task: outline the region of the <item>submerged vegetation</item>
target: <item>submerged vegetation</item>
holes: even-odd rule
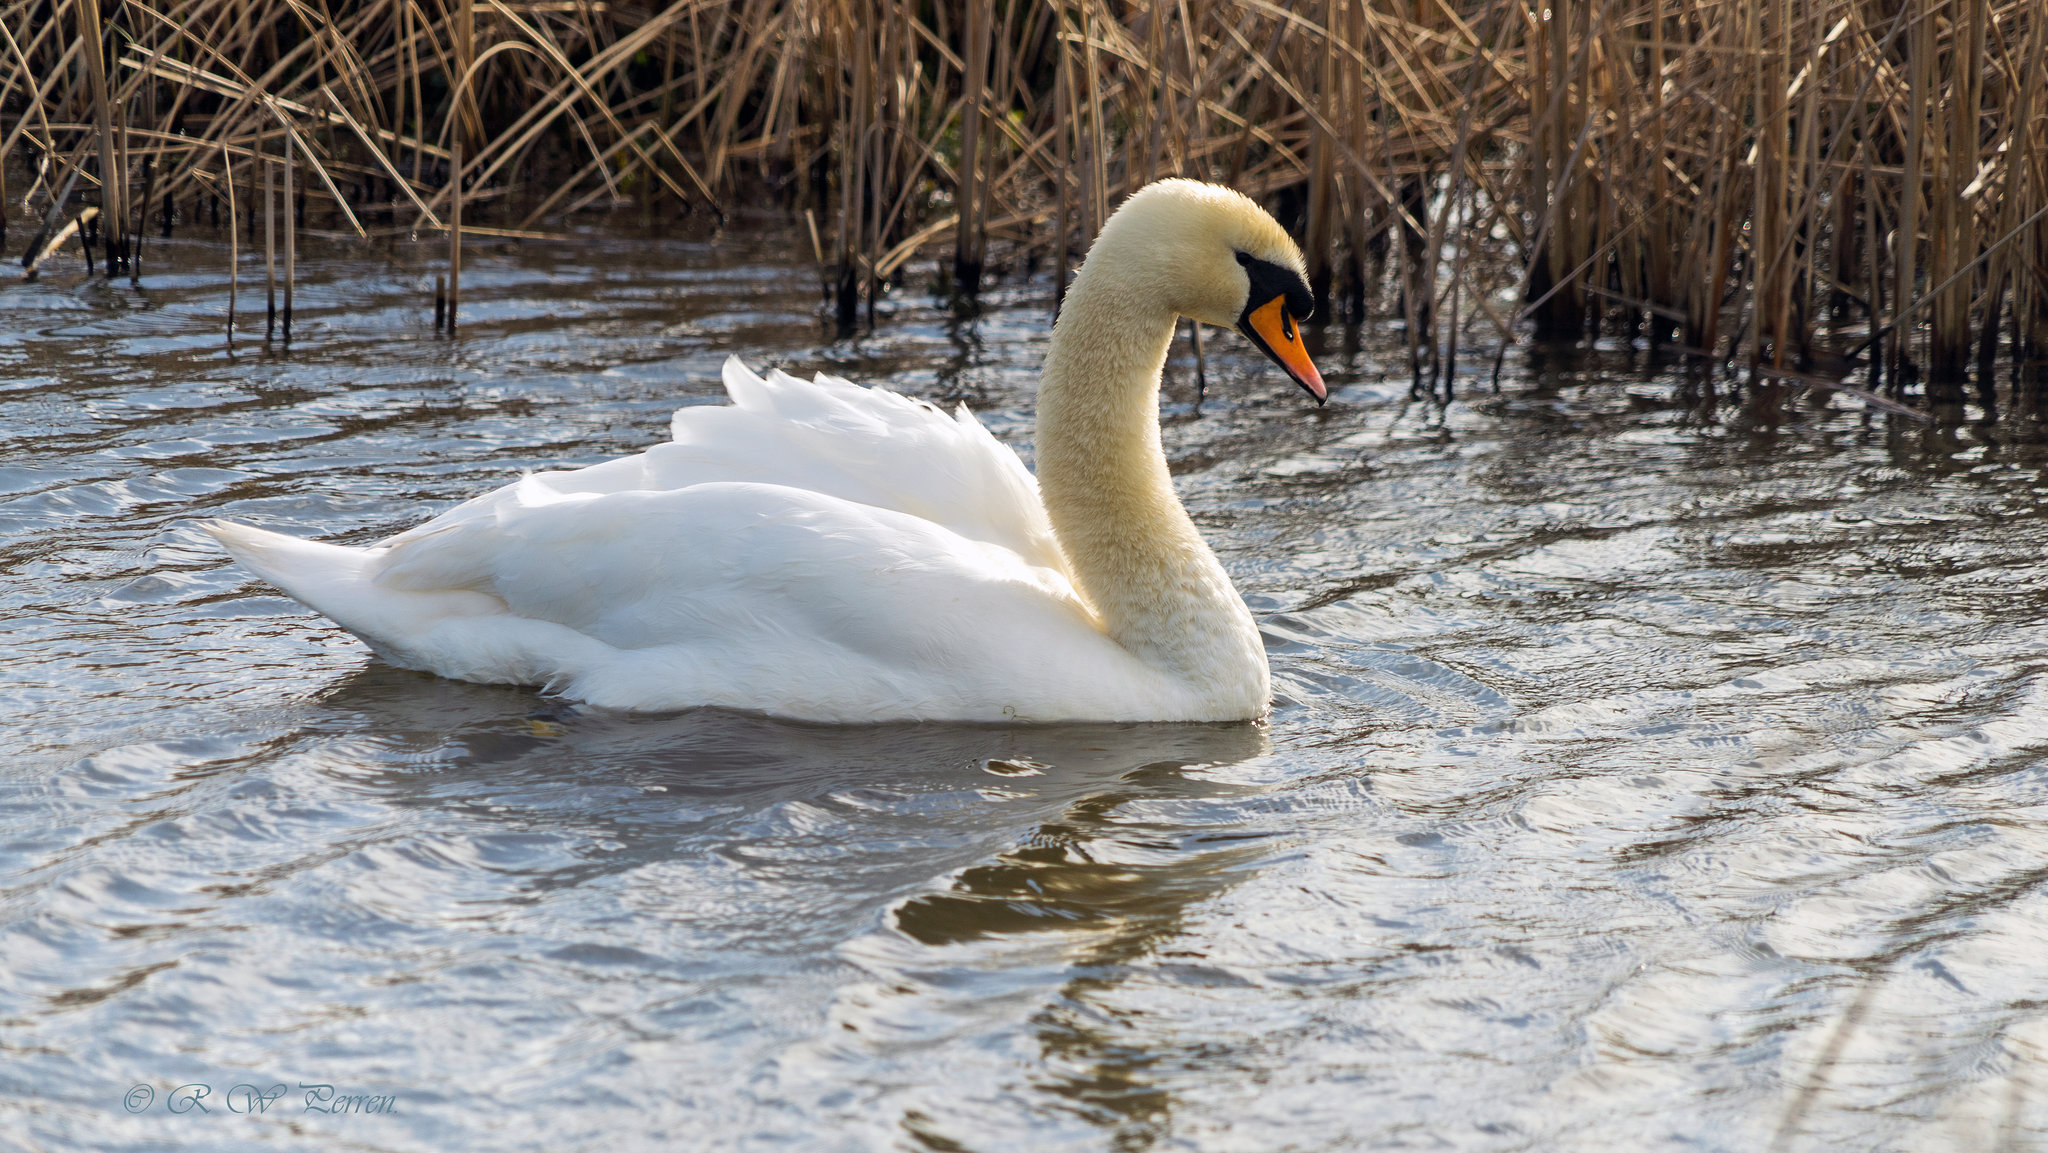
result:
[[[916,256],[937,256],[963,296],[992,275],[1051,268],[1063,286],[1087,240],[1124,195],[1175,173],[1230,183],[1272,204],[1302,237],[1324,316],[1404,318],[1417,378],[1445,374],[1473,329],[1489,344],[1615,329],[1793,381],[1832,382],[1861,371],[1893,393],[1922,380],[1937,401],[1973,380],[1988,400],[2000,365],[2032,393],[2048,360],[2048,26],[2041,3],[1971,0],[1142,0],[692,0],[664,5],[579,0],[0,0],[0,168],[14,177],[0,194],[29,268],[73,234],[102,246],[108,274],[131,267],[142,235],[188,222],[265,227],[266,181],[296,198],[296,216],[352,236],[452,230],[451,272],[459,272],[459,231],[533,235],[570,213],[630,204],[662,217],[776,203],[805,221],[839,319],[850,324]]]

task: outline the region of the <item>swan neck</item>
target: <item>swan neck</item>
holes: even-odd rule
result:
[[[1214,696],[1229,696],[1242,717],[1262,713],[1268,690],[1264,649],[1246,607],[1176,496],[1160,440],[1158,409],[1159,382],[1179,317],[1143,284],[1113,274],[1119,264],[1097,245],[1064,300],[1041,379],[1036,464],[1045,507],[1078,586],[1111,638],[1142,659]]]

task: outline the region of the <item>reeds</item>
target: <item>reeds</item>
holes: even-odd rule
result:
[[[109,275],[133,267],[154,204],[167,231],[207,199],[254,188],[288,154],[305,171],[295,194],[331,234],[529,234],[566,214],[635,202],[645,218],[777,204],[809,222],[833,312],[854,325],[916,258],[951,252],[951,288],[969,298],[986,279],[1050,266],[1062,288],[1086,242],[1124,195],[1174,173],[1229,183],[1265,200],[1305,240],[1313,287],[1328,316],[1401,318],[1418,381],[1453,372],[1460,339],[1574,338],[1603,327],[1792,379],[1835,379],[1866,365],[1892,390],[1923,377],[1936,400],[2004,362],[2037,387],[2048,359],[2048,156],[2043,84],[2048,9],[2037,0],[1303,0],[701,0],[637,7],[602,0],[182,0],[0,0],[0,154],[29,184],[3,190],[37,227],[35,253],[86,203],[98,207]],[[459,236],[450,236],[448,327],[459,297]]]

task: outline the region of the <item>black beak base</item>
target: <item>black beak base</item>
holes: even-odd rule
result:
[[[1284,298],[1285,331],[1290,338],[1294,336],[1294,326],[1313,315],[1314,301],[1307,282],[1293,269],[1239,252],[1235,257],[1245,269],[1250,283],[1246,306],[1238,319],[1237,330],[1284,371],[1321,406],[1326,403],[1327,394],[1318,392],[1258,330],[1252,322],[1252,314],[1278,298]]]

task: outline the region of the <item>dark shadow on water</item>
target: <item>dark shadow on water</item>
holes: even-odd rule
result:
[[[382,737],[393,753],[368,786],[393,806],[464,810],[494,827],[551,832],[614,847],[571,868],[525,877],[522,891],[543,894],[662,860],[723,858],[758,883],[736,895],[757,905],[749,916],[796,951],[812,953],[892,926],[910,954],[895,953],[915,973],[893,991],[915,998],[934,971],[971,984],[979,971],[1003,972],[1007,950],[1057,943],[1066,959],[1028,1026],[1058,1071],[1038,1086],[1109,1131],[1120,1147],[1161,1135],[1172,1102],[1146,1069],[1193,1055],[1130,1042],[1106,1002],[1139,962],[1171,948],[1190,910],[1222,893],[1273,852],[1268,836],[1245,829],[1243,804],[1263,788],[1216,781],[1202,770],[1261,757],[1270,749],[1266,728],[1257,725],[815,726],[712,710],[642,718],[584,710],[525,691],[470,685],[369,665],[317,701],[318,727]],[[1193,982],[1230,983],[1227,976],[1192,958],[1174,963]],[[941,1137],[906,1120],[906,1136],[925,1146]]]
[[[1263,733],[1246,725],[1205,733],[1183,753],[1209,754],[1200,760],[1170,759],[1136,764],[1036,825],[1013,848],[958,875],[946,891],[915,898],[896,910],[896,926],[919,943],[938,946],[1051,930],[1110,930],[1107,937],[1090,942],[1089,957],[1112,964],[1140,953],[1165,932],[1187,905],[1216,893],[1227,882],[1230,866],[1261,856],[1262,846],[1210,828],[1132,817],[1130,807],[1156,801],[1179,811],[1256,792],[1254,788],[1218,784],[1185,774],[1198,765],[1240,761],[1265,750]]]
[[[1118,762],[1159,755],[1100,779],[1013,839],[1010,847],[955,873],[947,885],[898,904],[893,926],[913,942],[934,949],[933,964],[1004,971],[1003,957],[1014,946],[1028,952],[1056,941],[1066,959],[1063,976],[1029,1024],[1045,1060],[1035,1086],[1109,1133],[1114,1148],[1146,1148],[1166,1135],[1174,1101],[1162,1082],[1197,1053],[1134,1033],[1116,994],[1146,963],[1156,967],[1183,935],[1189,911],[1221,895],[1274,852],[1269,837],[1243,829],[1241,804],[1263,789],[1209,780],[1197,770],[1258,757],[1268,749],[1265,732],[1252,726],[1156,726],[1119,742]],[[1168,962],[1181,982],[1231,985],[1235,980],[1193,955]],[[905,1133],[931,1148],[930,1135],[905,1119]]]
[[[1224,813],[1260,788],[1215,782],[1190,773],[1200,762],[1162,760],[1141,764],[1064,806],[993,858],[960,871],[943,891],[918,896],[897,907],[894,925],[914,942],[937,948],[978,947],[999,958],[1007,941],[1026,947],[1050,937],[1064,939],[1068,961],[1065,978],[1031,1020],[1030,1028],[1045,1059],[1035,1085],[1106,1131],[1117,1149],[1146,1149],[1167,1135],[1174,1101],[1165,1084],[1182,1065],[1199,1060],[1200,1041],[1163,1045],[1135,1027],[1117,994],[1134,976],[1158,967],[1182,936],[1189,911],[1219,896],[1273,854],[1268,837],[1234,830]],[[1242,760],[1264,752],[1264,732],[1244,727],[1213,731],[1193,749],[1209,762]],[[1180,983],[1228,986],[1237,981],[1191,954],[1166,963]],[[1205,810],[1224,819],[1201,821]]]
[[[950,779],[949,773],[974,773],[958,780],[1012,787],[1047,780],[1115,779],[1138,766],[1164,761],[1192,764],[1242,761],[1267,749],[1265,730],[1250,724],[1086,724],[1021,726],[908,723],[855,726],[807,724],[717,708],[640,716],[593,709],[519,688],[471,684],[370,663],[341,680],[315,702],[327,721],[357,733],[376,734],[433,746],[450,779],[535,772],[542,767],[564,778],[588,771],[644,774],[693,787],[777,792],[793,777],[840,783],[899,779]]]
[[[785,875],[807,887],[836,888],[851,906],[871,907],[977,861],[996,858],[967,882],[959,903],[914,904],[906,915],[931,942],[1026,927],[1033,916],[999,899],[974,897],[974,886],[1029,885],[1017,870],[1053,879],[1049,890],[1072,899],[1054,920],[1134,916],[1148,900],[1180,905],[1178,880],[1151,898],[1121,885],[1116,871],[1089,868],[1085,841],[1112,831],[1112,814],[1129,799],[1229,791],[1181,777],[1183,766],[1239,762],[1267,751],[1267,732],[1257,725],[1108,724],[1037,726],[914,724],[824,727],[708,708],[652,717],[585,709],[526,690],[466,684],[371,663],[322,694],[306,719],[315,730],[373,739],[384,754],[355,770],[350,783],[396,806],[451,809],[608,848],[524,878],[527,892],[562,888],[664,859],[715,854],[766,880]],[[1171,850],[1177,833],[1146,833]]]

